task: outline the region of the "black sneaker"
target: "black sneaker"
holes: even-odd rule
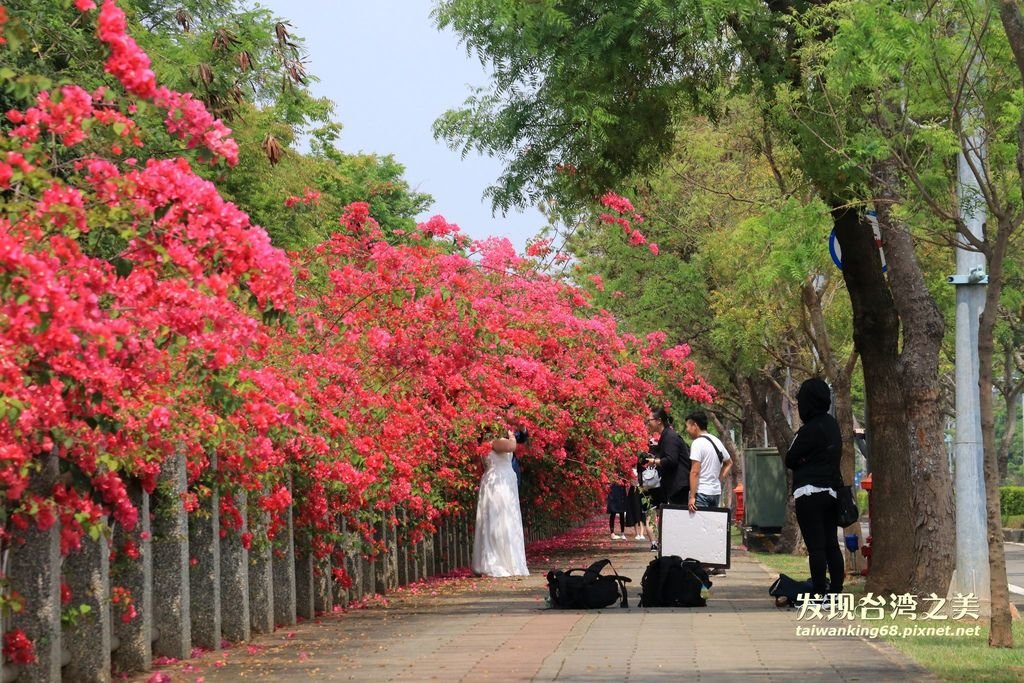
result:
[[[655,541],[651,543],[650,551],[653,552],[657,552],[659,548],[658,549],[658,545]]]

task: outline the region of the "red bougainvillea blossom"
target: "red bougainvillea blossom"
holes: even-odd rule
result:
[[[129,623],[138,616],[133,597],[130,591],[126,588],[119,586],[113,586],[111,590],[111,601],[122,623]]]
[[[12,629],[3,634],[3,654],[6,660],[14,664],[30,664],[36,661],[36,656],[33,644],[22,629]]]
[[[287,208],[291,208],[297,205],[318,205],[321,195],[319,191],[308,188],[306,188],[302,197],[291,195],[284,200],[284,206]]]
[[[535,239],[529,243],[525,252],[527,256],[536,257],[542,257],[547,255],[550,251],[552,240],[545,238],[543,239]]]
[[[643,216],[635,211],[631,202],[626,198],[609,191],[600,198],[599,204],[609,209],[614,213],[603,212],[598,215],[598,220],[603,223],[621,226],[631,246],[639,246],[647,243],[646,237],[634,226],[643,222]],[[658,255],[658,246],[653,244],[648,246],[654,255]]]
[[[694,373],[686,374],[688,349],[680,347],[665,355],[656,343],[619,336],[611,317],[589,309],[585,293],[534,272],[503,240],[484,240],[464,255],[447,253],[430,240],[397,246],[386,243],[364,205],[352,205],[341,222],[348,228],[305,256],[309,265],[328,270],[331,290],[302,297],[312,308],[300,318],[310,327],[279,339],[294,364],[301,367],[317,413],[309,417],[319,438],[307,447],[332,459],[315,458],[307,469],[309,481],[335,481],[343,495],[324,500],[319,492],[310,499],[325,514],[303,507],[308,524],[340,512],[356,519],[371,500],[378,510],[400,505],[429,521],[452,506],[472,506],[479,439],[488,426],[512,419],[528,427],[532,437],[523,459],[537,496],[552,515],[572,515],[590,506],[604,483],[631,462],[636,446],[644,442],[643,401],[658,389],[642,375],[677,378],[699,400],[710,399],[710,390]],[[566,500],[555,482],[577,477],[580,497]],[[499,408],[511,404],[512,415]]]
[[[203,104],[190,94],[182,94],[158,85],[147,55],[127,33],[125,13],[112,0],[105,0],[99,12],[97,36],[111,49],[105,69],[121,82],[128,92],[144,100],[150,101],[168,113],[165,123],[168,130],[185,141],[188,147],[203,146],[216,157],[223,158],[232,167],[238,160],[238,146],[230,136],[230,130],[208,112]],[[84,13],[96,8],[94,2],[76,2],[76,7]]]
[[[71,84],[54,93],[40,92],[34,107],[6,113],[11,126],[0,146],[0,186],[19,190],[0,223],[0,261],[5,295],[0,303],[0,387],[8,420],[0,421],[0,485],[14,506],[12,523],[29,517],[42,529],[60,519],[62,551],[76,550],[87,527],[101,523],[103,511],[74,489],[55,487],[51,503],[23,497],[33,461],[40,453],[58,452],[62,460],[92,480],[93,489],[117,523],[131,529],[138,515],[127,495],[122,472],[136,476],[151,490],[162,458],[178,446],[191,453],[203,452],[203,426],[212,427],[219,419],[208,395],[212,375],[259,344],[261,321],[244,305],[251,297],[260,311],[290,309],[293,300],[291,267],[284,253],[271,247],[268,236],[180,159],[151,160],[139,168],[132,159],[119,164],[85,154],[58,178],[49,174],[50,152],[41,142],[51,135],[68,148],[83,146],[87,139],[126,140],[128,144],[141,145],[131,103],[101,88],[91,94]],[[123,32],[123,14],[108,2],[100,14],[101,33],[113,50],[109,67],[133,93],[149,95],[148,59]],[[186,98],[164,93],[175,104],[174,125],[187,127],[213,151],[222,150],[216,137],[227,131]],[[95,231],[115,231],[128,245],[116,260],[99,259],[84,252],[77,237]]]
[[[165,126],[183,145],[234,164],[238,146],[198,100],[158,85],[148,58],[127,34],[124,13],[110,0],[95,14],[98,38],[110,49],[106,67],[124,92],[67,85],[38,95],[31,107],[9,112],[0,142],[0,187],[10,195],[0,224],[0,484],[12,514],[5,547],[16,546],[21,530],[59,527],[61,552],[71,553],[103,526],[138,527],[132,489],[153,492],[168,458],[185,457],[190,490],[169,503],[196,511],[218,490],[225,537],[237,535],[246,549],[277,534],[290,510],[317,557],[379,552],[373,528],[386,523],[414,541],[435,528],[440,517],[471,511],[486,441],[514,424],[528,429],[531,440],[520,449],[528,513],[565,521],[590,510],[609,482],[627,473],[646,440],[644,403],[672,383],[697,402],[714,399],[683,347],[666,348],[664,335],[640,339],[619,333],[611,314],[592,308],[586,292],[539,272],[504,239],[471,240],[440,215],[421,224],[400,244],[389,244],[364,201],[347,205],[331,238],[292,259],[271,244],[267,233],[180,158],[148,158],[135,103],[144,99],[166,111]],[[624,230],[640,220],[627,200],[610,193],[602,200]],[[4,634],[4,653],[12,661],[28,661],[33,647],[23,632]],[[119,563],[139,560],[141,533],[111,550]],[[41,462],[56,456],[62,476],[36,487]],[[116,588],[112,598],[126,621],[137,614],[130,594]],[[96,254],[88,245],[105,235],[122,245],[115,254]],[[55,169],[51,144],[61,144],[76,161]],[[295,211],[319,200],[316,188],[290,202]],[[76,8],[92,17],[95,3],[77,0]],[[344,585],[351,579],[338,568],[331,575]],[[141,162],[121,155],[129,145]]]

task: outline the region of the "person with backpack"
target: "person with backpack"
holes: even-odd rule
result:
[[[829,593],[842,593],[845,567],[837,536],[838,518],[837,490],[843,486],[840,468],[842,445],[840,428],[834,417],[828,413],[831,403],[830,387],[820,378],[812,378],[803,382],[797,393],[798,409],[802,424],[788,450],[785,459],[786,467],[793,471],[793,493],[796,516],[807,551],[813,591],[816,595],[824,596]]]
[[[689,509],[694,512],[699,508],[709,508],[718,507],[722,491],[721,483],[728,475],[732,467],[732,460],[726,448],[718,438],[707,431],[708,421],[707,415],[702,411],[695,411],[685,417],[685,430],[691,439],[690,452],[691,460],[688,505]]]

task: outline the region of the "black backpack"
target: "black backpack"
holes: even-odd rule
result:
[[[640,607],[705,607],[707,594],[712,585],[709,575],[697,560],[690,558],[683,559],[678,556],[665,556],[651,560],[641,581],[641,594]]]
[[[610,566],[610,560],[604,559],[594,563],[585,569],[551,570],[547,573],[547,580],[552,607],[572,609],[596,609],[609,606],[621,598],[620,607],[629,607],[625,584],[632,580],[628,577],[618,575],[612,567],[612,575],[601,575],[601,571],[606,565]]]
[[[775,603],[777,607],[796,607],[798,603],[798,596],[801,594],[809,594],[813,592],[813,587],[810,579],[803,581],[798,581],[785,574],[781,574],[773,583],[769,589],[769,595],[775,598]]]

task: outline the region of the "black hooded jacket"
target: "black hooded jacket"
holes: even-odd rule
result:
[[[841,434],[837,421],[827,412],[831,404],[830,388],[822,379],[811,378],[802,384],[797,395],[798,411],[803,423],[787,452],[785,461],[787,467],[793,470],[793,491],[807,485],[837,489],[843,485],[840,470],[840,463],[842,447]]]
[[[689,448],[675,430],[670,426],[664,426],[658,444],[655,448],[655,457],[662,461],[658,469],[661,479],[661,491],[666,502],[670,497],[678,497],[679,493],[689,489],[689,474],[691,465]]]

